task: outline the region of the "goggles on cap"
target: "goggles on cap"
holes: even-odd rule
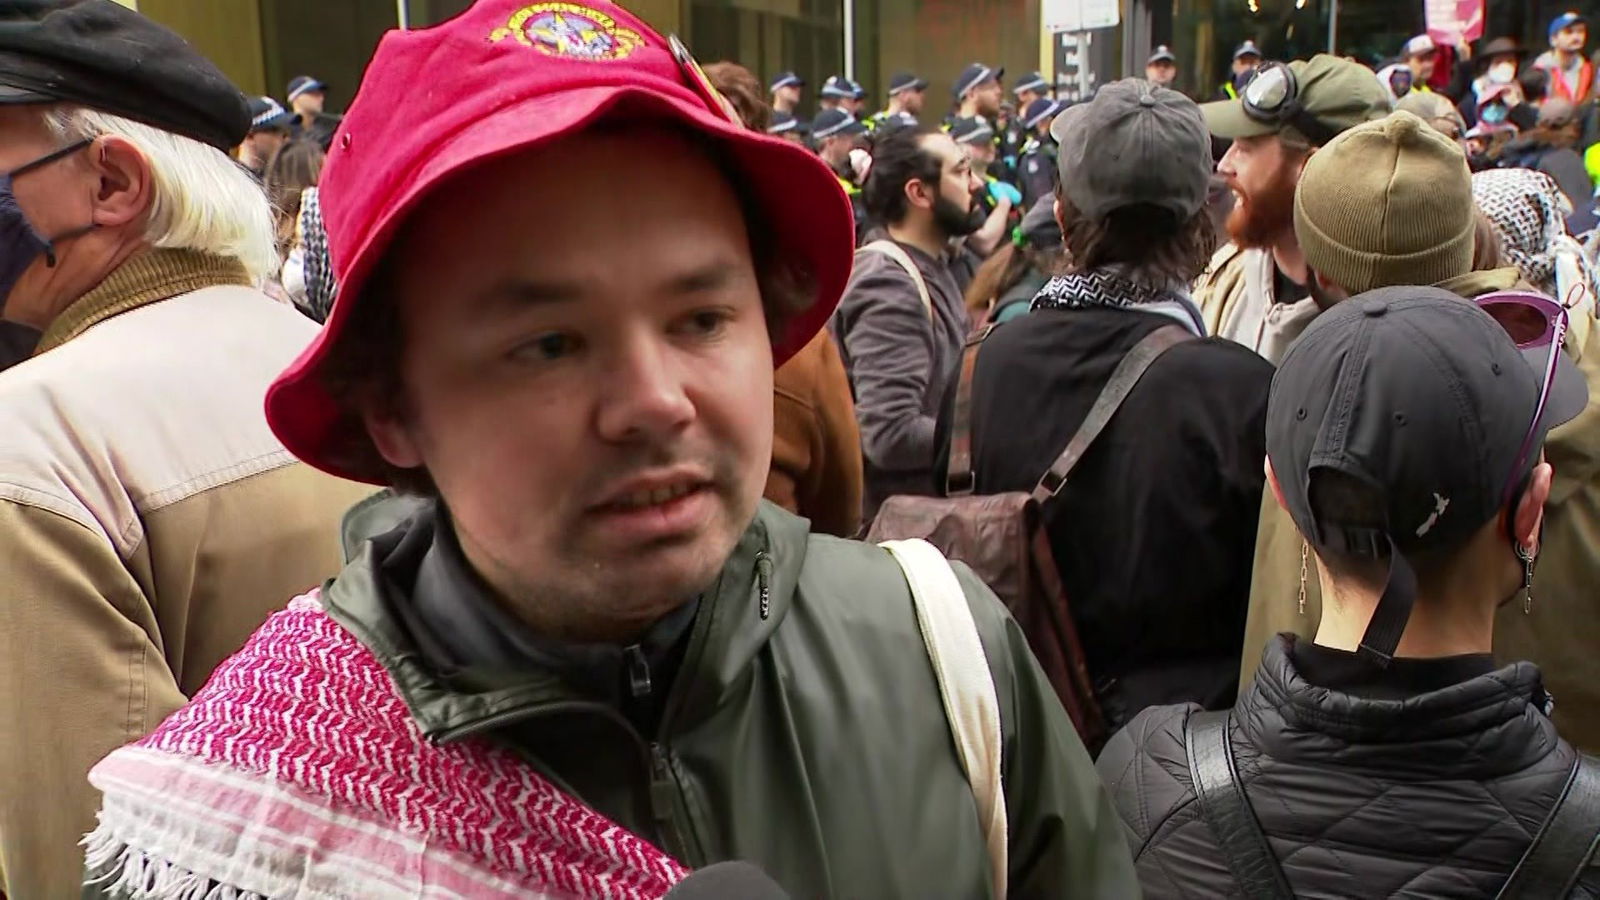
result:
[[[1270,62],[1262,65],[1246,85],[1241,97],[1244,112],[1253,121],[1276,126],[1292,126],[1317,145],[1327,144],[1339,132],[1318,120],[1304,109],[1300,102],[1298,81],[1292,69],[1283,63]]]

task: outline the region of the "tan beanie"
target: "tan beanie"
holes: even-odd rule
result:
[[[1475,226],[1471,174],[1462,148],[1409,112],[1399,113],[1349,129],[1315,152],[1304,166],[1294,201],[1295,233],[1309,266],[1353,295],[1380,287],[1399,285],[1430,285],[1471,271]]]

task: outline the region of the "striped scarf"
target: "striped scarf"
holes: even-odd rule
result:
[[[85,840],[89,879],[115,898],[251,900],[287,896],[325,898],[532,897],[641,899],[662,897],[686,873],[675,861],[545,781],[511,752],[480,740],[435,746],[424,739],[387,672],[369,650],[325,614],[313,592],[269,619],[239,653],[219,667],[203,690],[148,737],[111,754],[90,772],[90,782],[105,794],[98,826]]]

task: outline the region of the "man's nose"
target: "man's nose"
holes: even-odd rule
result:
[[[688,370],[677,362],[675,353],[665,336],[644,334],[629,339],[610,368],[597,414],[596,429],[603,439],[618,443],[662,438],[675,434],[695,417],[695,407],[686,389],[685,380]]]

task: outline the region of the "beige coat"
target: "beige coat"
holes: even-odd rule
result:
[[[1208,269],[1196,280],[1194,298],[1200,306],[1208,334],[1229,339],[1248,347],[1274,364],[1280,362],[1287,349],[1319,313],[1315,301],[1308,297],[1293,303],[1279,303],[1274,300],[1275,262],[1270,250],[1240,249],[1229,243],[1216,252]]]
[[[1590,389],[1589,405],[1577,418],[1553,430],[1544,451],[1555,472],[1552,493],[1547,505],[1543,547],[1534,582],[1532,614],[1524,614],[1520,600],[1503,606],[1496,622],[1495,651],[1500,661],[1531,660],[1541,667],[1546,688],[1555,699],[1554,719],[1562,736],[1589,753],[1600,752],[1600,582],[1600,340],[1592,322],[1578,319],[1567,350],[1576,354]],[[1302,540],[1290,518],[1267,490],[1261,512],[1241,675],[1241,690],[1252,680],[1270,636],[1285,631],[1312,638],[1320,621],[1321,597],[1314,561],[1308,564],[1304,615],[1298,613]],[[1515,286],[1515,269],[1469,275],[1439,285],[1467,297]]]
[[[338,523],[343,510],[372,489],[327,477],[296,462],[270,434],[261,411],[265,388],[316,332],[314,323],[248,286],[238,263],[184,251],[152,251],[131,260],[56,320],[35,357],[0,374],[0,854],[0,892],[16,900],[78,896],[84,863],[77,842],[91,827],[99,799],[84,778],[91,765],[113,749],[145,734],[201,687],[216,664],[235,651],[271,610],[339,569]]]

